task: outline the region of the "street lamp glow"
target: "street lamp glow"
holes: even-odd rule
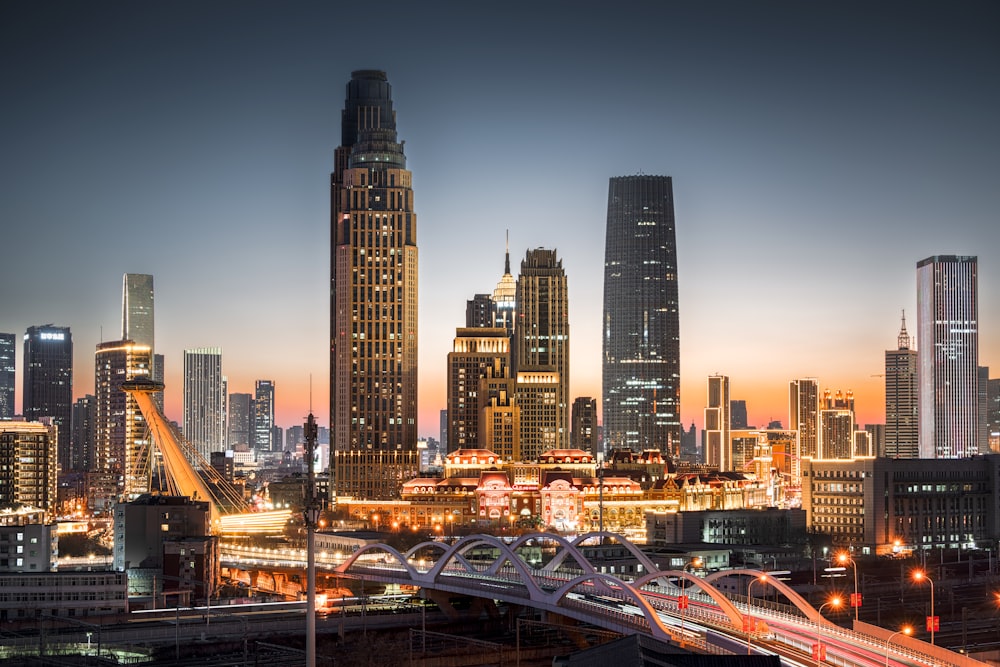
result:
[[[853,571],[854,577],[854,595],[851,600],[851,605],[855,610],[855,621],[859,620],[859,612],[861,604],[858,587],[858,582],[857,563],[851,556],[849,552],[844,551],[837,554],[836,559],[838,563],[842,566],[850,565]]]
[[[922,570],[913,570],[912,577],[915,582],[919,583],[925,580],[930,584],[930,615],[928,623],[932,647],[935,643],[935,623],[934,586],[933,580]]]
[[[914,629],[910,626],[905,626],[899,630],[893,633],[888,637],[886,641],[885,660],[885,666],[888,667],[889,665],[889,649],[892,638],[899,634],[904,634],[908,636],[912,635]]]
[[[816,657],[816,663],[817,667],[821,666],[823,655],[822,632],[822,624],[824,620],[822,617],[822,612],[825,607],[830,606],[834,608],[839,608],[842,603],[842,599],[839,597],[834,597],[819,607],[818,612],[820,617],[817,622],[817,634]]]
[[[751,592],[752,584],[758,581],[764,584],[767,580],[767,575],[763,574],[758,577],[755,577],[750,580],[748,584],[747,605],[747,617],[748,621],[747,634],[747,652],[749,656],[751,653],[751,640],[754,624],[754,620],[752,616],[752,601]]]

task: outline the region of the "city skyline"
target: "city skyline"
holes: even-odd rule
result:
[[[553,7],[532,8],[530,23],[517,18],[522,5],[453,11],[399,5],[377,50],[351,32],[329,40],[336,12],[318,3],[179,3],[169,5],[9,3],[0,8],[9,104],[2,112],[4,194],[0,214],[12,256],[0,271],[0,332],[16,334],[50,322],[74,331],[74,398],[93,392],[93,349],[116,338],[120,318],[118,288],[124,272],[154,275],[157,287],[157,352],[166,356],[167,416],[181,421],[183,349],[222,347],[231,393],[250,392],[256,378],[275,380],[278,425],[300,424],[311,407],[323,423],[328,367],[329,180],[345,81],[355,69],[379,68],[389,75],[421,218],[419,435],[437,437],[448,351],[469,299],[492,289],[502,272],[506,229],[514,257],[533,247],[553,248],[566,265],[573,336],[571,395],[601,397],[600,301],[608,177],[625,174],[666,174],[674,178],[681,322],[681,423],[701,425],[709,375],[728,375],[733,399],[746,400],[751,425],[778,419],[788,427],[788,382],[817,377],[820,389],[854,390],[859,424],[884,420],[883,353],[894,346],[901,310],[916,313],[915,261],[934,254],[979,255],[979,362],[1000,365],[1000,309],[995,306],[1000,263],[986,249],[999,247],[995,112],[998,9],[990,4],[881,3],[874,7],[814,7],[794,3],[625,5],[615,15],[587,3],[571,17]],[[411,35],[436,48],[412,49]]]

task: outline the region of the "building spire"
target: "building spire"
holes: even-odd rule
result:
[[[505,274],[510,274],[510,268],[509,245],[509,228],[506,232],[505,253]]]
[[[898,338],[898,349],[902,350],[906,350],[910,349],[910,337],[907,332],[905,321],[905,308],[902,312],[902,318],[901,329]]]

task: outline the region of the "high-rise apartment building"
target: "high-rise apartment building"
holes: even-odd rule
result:
[[[480,381],[490,372],[492,377],[510,377],[510,339],[503,328],[458,328],[453,344],[453,348],[447,357],[448,374],[446,384],[448,427],[448,441],[453,450],[480,447],[480,418],[488,397],[480,392]]]
[[[44,417],[51,417],[57,429],[57,458],[61,466],[68,466],[71,422],[73,353],[72,335],[69,327],[58,327],[50,325],[29,327],[24,337],[22,411],[25,421],[39,421]]]
[[[384,72],[373,70],[353,71],[342,114],[341,145],[335,150],[335,169],[331,177],[331,343],[330,418],[333,442],[331,446],[331,474],[335,494],[374,499],[398,497],[403,482],[418,474],[417,412],[418,274],[417,221],[413,203],[412,174],[407,169],[403,145],[398,139],[390,85]]]
[[[730,417],[729,376],[714,375],[708,377],[707,405],[705,409],[705,427],[704,442],[705,464],[716,467],[721,471],[731,471],[733,467],[733,460],[730,439]]]
[[[517,320],[514,331],[513,344],[517,383],[516,400],[521,409],[521,455],[527,460],[536,460],[545,450],[566,448],[569,441],[569,411],[570,337],[568,313],[568,286],[566,274],[555,250],[540,248],[527,251],[517,282]]]
[[[921,458],[963,458],[979,453],[978,334],[977,309],[977,258],[973,256],[940,255],[927,258],[917,262],[918,306],[918,324],[917,343],[919,388],[919,449]]]
[[[918,438],[918,356],[916,350],[911,349],[911,340],[906,328],[904,313],[897,341],[897,349],[885,351],[885,451],[879,454],[891,458],[919,458]]]
[[[850,459],[854,457],[855,447],[854,396],[852,392],[838,392],[834,394],[829,390],[825,389],[819,413],[819,451],[818,458],[827,459]]]
[[[268,380],[257,380],[255,384],[255,391],[253,405],[254,412],[253,417],[253,437],[254,447],[257,453],[275,451],[273,436],[273,432],[275,408],[275,382]]]
[[[149,491],[150,461],[146,422],[134,398],[121,389],[124,382],[140,379],[149,379],[152,352],[148,346],[136,344],[129,340],[99,343],[95,355],[95,394],[96,400],[94,470],[112,475],[117,482],[115,492],[116,497],[129,500]],[[99,509],[109,509],[114,498],[103,498]]]
[[[228,404],[228,448],[238,451],[248,451],[254,440],[253,415],[255,414],[253,408],[253,396],[248,393],[230,393]]]
[[[577,397],[573,402],[571,412],[571,429],[570,440],[572,448],[594,453],[598,431],[597,402],[595,398],[589,397]]]
[[[805,378],[789,382],[789,428],[797,432],[799,439],[799,456],[815,458],[819,456],[818,416],[819,406],[819,399],[818,382],[812,378]]]
[[[0,421],[0,507],[28,507],[46,510],[51,519],[56,510],[58,466],[56,462],[56,440],[54,427],[39,423],[15,421]],[[4,559],[8,555],[4,546]]]
[[[222,348],[197,348],[184,350],[184,375],[183,396],[184,414],[183,431],[185,439],[192,444],[206,461],[210,460],[211,453],[224,450],[225,444],[225,400],[226,396],[222,371]]]
[[[605,447],[636,450],[658,449],[676,458],[680,445],[680,334],[678,306],[677,258],[672,187],[672,178],[663,176],[611,177],[609,185],[604,274],[603,361],[603,389],[602,404]]]
[[[15,387],[16,355],[16,335],[11,333],[0,333],[0,420],[12,420],[15,415]]]

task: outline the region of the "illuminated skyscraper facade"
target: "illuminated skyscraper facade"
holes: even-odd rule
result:
[[[275,451],[275,446],[273,429],[275,420],[275,382],[268,380],[256,380],[255,385],[255,391],[253,405],[253,431],[254,447],[257,453]]]
[[[0,507],[29,507],[47,510],[49,520],[54,522],[57,506],[57,482],[59,467],[56,462],[56,439],[53,427],[42,423],[5,421],[0,423]],[[15,557],[14,547],[8,547],[5,543],[3,555],[6,563],[7,556]]]
[[[704,440],[705,464],[716,467],[721,471],[731,471],[733,467],[733,454],[730,441],[730,410],[731,406],[730,397],[729,376],[716,375],[708,377],[707,405],[705,409],[705,433]]]
[[[664,176],[611,177],[609,187],[604,270],[603,363],[603,390],[602,403],[605,447],[638,451],[655,448],[676,458],[679,453],[681,428],[680,417],[680,339],[676,247],[672,179]]]
[[[398,497],[402,483],[418,473],[417,426],[418,255],[411,172],[407,170],[403,144],[398,140],[391,88],[384,71],[363,70],[353,72],[342,114],[342,141],[335,153],[335,169],[331,177],[331,376],[330,380],[331,472],[335,494],[374,499]]]
[[[104,498],[100,509],[106,509],[114,499],[130,500],[149,491],[150,461],[146,422],[134,398],[122,391],[122,384],[127,381],[150,378],[151,351],[148,346],[136,344],[129,340],[98,343],[95,356],[95,391],[96,407],[93,467],[95,471],[110,474],[116,482],[115,498]]]
[[[51,325],[29,327],[24,337],[22,412],[25,421],[38,421],[45,417],[51,417],[58,430],[57,439],[57,455],[59,463],[69,470],[71,417],[73,399],[72,395],[73,347],[70,327],[59,327]]]
[[[123,279],[122,312],[122,340],[131,340],[140,345],[144,345],[154,349],[154,299],[153,276],[146,274],[124,274]]]
[[[212,452],[223,451],[225,444],[225,390],[222,371],[222,348],[197,348],[184,351],[184,436],[206,460],[210,460]]]
[[[825,389],[819,413],[819,458],[828,459],[849,459],[854,457],[855,450],[854,396],[852,392],[843,393],[838,391],[835,395],[829,390]]]
[[[15,380],[16,358],[16,335],[11,333],[0,333],[0,421],[13,419],[15,412]]]
[[[891,458],[919,458],[918,435],[918,360],[916,350],[911,349],[911,339],[906,329],[904,313],[897,341],[897,349],[885,351],[885,411],[886,419],[884,456]]]
[[[917,263],[918,302],[919,416],[919,449],[921,458],[962,458],[979,454],[978,330],[977,313],[977,258],[973,256],[942,255],[929,257]]]
[[[562,263],[555,250],[540,248],[527,251],[521,265],[516,294],[517,312],[513,341],[517,385],[516,401],[520,408],[521,435],[520,440],[521,456],[526,460],[535,460],[547,450],[567,448],[569,441],[569,407],[570,337],[568,313],[568,282]]]

